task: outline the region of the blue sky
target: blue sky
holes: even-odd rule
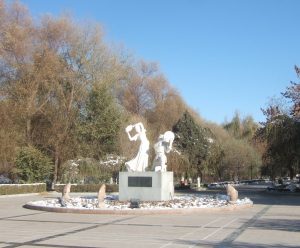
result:
[[[80,0],[21,0],[36,18],[46,13],[56,15],[65,12],[71,13],[76,20],[81,21],[89,20],[99,22],[103,25],[107,40],[116,44],[123,44],[139,58],[158,62],[162,71],[171,83],[181,94],[187,103],[198,112],[204,119],[219,123],[230,120],[235,111],[239,111],[241,116],[252,115],[256,121],[264,121],[260,108],[265,106],[271,97],[278,96],[284,91],[291,81],[297,81],[293,65],[300,65],[300,17],[300,1],[294,0],[153,0]]]

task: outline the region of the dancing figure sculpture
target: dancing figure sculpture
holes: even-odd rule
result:
[[[154,169],[156,172],[159,171],[163,172],[167,171],[167,167],[166,162],[167,164],[167,158],[165,154],[170,152],[172,148],[172,144],[174,140],[174,133],[170,131],[168,131],[163,134],[159,135],[158,141],[156,142],[154,146],[155,154],[156,155],[154,159],[153,164]]]
[[[148,167],[149,147],[149,142],[146,136],[146,131],[142,123],[135,123],[137,124],[127,126],[125,130],[128,135],[130,141],[135,141],[140,140],[140,144],[138,152],[135,158],[125,163],[125,165],[128,171],[135,172],[144,172],[147,167]],[[130,133],[133,129],[135,130],[136,134],[132,137]]]

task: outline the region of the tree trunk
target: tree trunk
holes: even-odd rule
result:
[[[32,130],[31,124],[31,120],[29,117],[26,121],[26,141],[27,145],[31,145],[32,144],[31,135],[31,128]]]
[[[289,169],[290,179],[293,180],[294,176],[294,170],[292,166],[290,166]]]
[[[52,184],[51,189],[54,190],[55,185],[57,182],[58,175],[59,159],[59,154],[58,149],[55,149],[54,158],[55,159],[54,166],[54,171]]]
[[[222,179],[222,172],[220,168],[218,168],[217,171],[218,176],[218,180],[221,181]]]

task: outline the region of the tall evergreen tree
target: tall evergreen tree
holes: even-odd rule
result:
[[[207,156],[209,147],[210,145],[212,134],[210,130],[206,128],[203,128],[196,123],[190,114],[186,111],[176,124],[173,127],[173,131],[176,135],[175,142],[175,146],[183,153],[187,156],[190,164],[190,168],[187,173],[192,175],[197,173],[198,175],[202,176],[204,168],[204,163],[203,163]]]
[[[110,153],[117,152],[118,148],[118,135],[120,128],[122,120],[122,114],[116,103],[114,98],[109,90],[108,86],[103,85],[94,87],[91,91],[85,108],[82,113],[82,120],[79,129],[80,138],[84,141],[83,143],[87,144],[86,148],[86,153],[88,153],[84,155],[92,156],[98,159],[104,155]]]
[[[238,112],[236,112],[234,116],[230,122],[224,125],[224,127],[232,136],[236,138],[240,138],[242,135],[242,127],[241,120],[240,116]]]

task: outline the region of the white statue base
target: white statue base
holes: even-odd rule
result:
[[[119,172],[119,200],[122,201],[136,200],[143,201],[165,201],[173,199],[174,193],[173,172]]]

